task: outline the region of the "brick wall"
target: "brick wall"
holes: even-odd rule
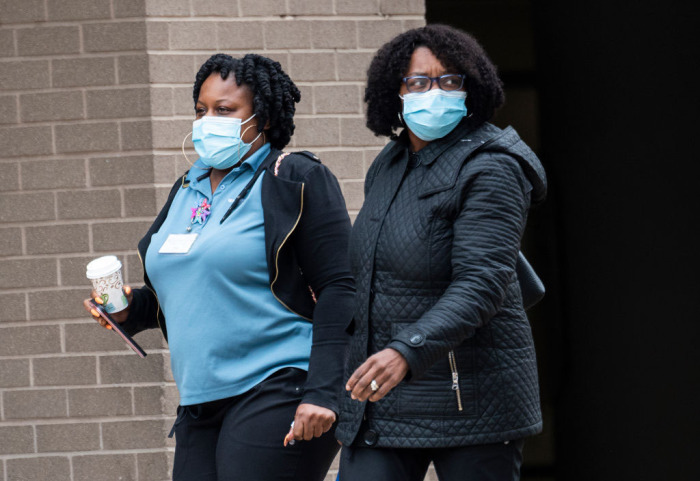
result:
[[[298,108],[296,134],[288,150],[312,149],[339,177],[351,215],[361,206],[363,174],[383,143],[364,128],[362,94],[366,68],[376,48],[400,31],[424,24],[424,1],[409,0],[0,0],[0,480],[100,481],[110,479],[152,481],[169,479],[173,444],[166,438],[178,398],[170,373],[167,349],[158,332],[141,333],[137,338],[150,355],[145,359],[137,358],[121,341],[85,316],[80,303],[90,289],[83,272],[90,258],[109,253],[121,257],[128,283],[140,286],[142,271],[134,247],[163,202],[171,182],[188,166],[178,149],[192,122],[191,85],[197,68],[211,53],[222,51],[236,56],[252,51],[278,59],[300,88],[304,97]]]

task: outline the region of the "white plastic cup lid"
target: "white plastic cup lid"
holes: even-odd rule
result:
[[[86,270],[86,277],[89,279],[95,279],[108,276],[118,271],[122,268],[122,264],[116,256],[112,255],[100,257],[88,263]]]

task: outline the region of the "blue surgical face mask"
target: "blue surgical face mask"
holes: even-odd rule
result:
[[[452,131],[467,114],[467,109],[465,103],[466,91],[446,91],[439,89],[433,89],[422,93],[408,93],[401,97],[403,101],[403,118],[409,129],[419,138],[425,141],[430,141],[444,137]]]
[[[205,116],[193,122],[192,141],[201,161],[206,165],[215,169],[225,170],[235,165],[243,158],[260,135],[250,143],[244,143],[242,139],[241,126],[251,120],[255,115],[243,121],[241,119],[228,117]]]

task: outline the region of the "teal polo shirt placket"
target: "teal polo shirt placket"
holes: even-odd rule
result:
[[[196,404],[225,398],[246,392],[274,372],[287,366],[307,370],[311,346],[311,324],[288,310],[277,301],[271,291],[265,247],[265,233],[261,188],[265,173],[259,176],[248,193],[225,221],[221,221],[238,195],[252,179],[257,168],[269,153],[271,147],[267,143],[241,165],[227,174],[212,195],[208,173],[199,160],[189,174],[184,187],[176,194],[165,221],[157,233],[153,235],[145,260],[146,270],[157,294],[167,323],[173,374],[180,393],[182,405]],[[159,250],[170,234],[188,234],[187,227],[191,227],[189,233],[198,236],[186,254],[159,254]],[[206,198],[210,212],[204,221],[191,223],[192,210],[200,206]]]

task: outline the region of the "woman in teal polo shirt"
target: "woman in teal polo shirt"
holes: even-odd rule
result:
[[[322,480],[339,447],[333,438],[343,366],[344,350],[354,288],[346,256],[350,223],[337,179],[312,153],[282,153],[293,133],[295,105],[300,99],[299,91],[277,62],[252,53],[240,59],[217,53],[201,66],[194,85],[195,116],[191,138],[200,159],[174,184],[167,202],[139,246],[145,272],[143,289],[126,289],[130,307],[114,316],[130,334],[160,326],[169,344],[174,378],[181,398],[174,430],[176,440],[173,480]]]

